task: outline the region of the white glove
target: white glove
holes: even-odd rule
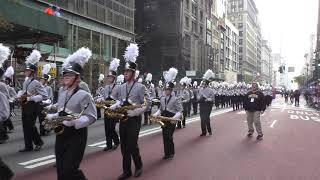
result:
[[[206,102],[212,101],[212,98],[208,98],[204,101],[208,101]]]
[[[145,108],[137,108],[133,110],[128,110],[127,113],[128,116],[131,117],[139,116],[141,114],[145,112]]]
[[[158,111],[151,116],[157,117],[160,116],[161,112],[160,110],[156,110]]]
[[[46,100],[41,102],[44,104],[51,104],[51,100],[49,99]]]
[[[22,91],[21,89],[19,92],[18,90],[17,97],[18,98],[20,98],[24,93],[23,89]]]
[[[94,118],[88,118],[90,117],[83,115],[85,116],[82,116],[78,119],[74,120],[75,124],[76,125],[74,125],[76,129],[80,129],[88,126],[92,124],[95,120]]]
[[[116,110],[115,109],[120,107],[121,102],[120,101],[116,101],[116,103],[110,106],[111,111],[112,110]]]
[[[42,96],[40,95],[34,95],[36,96],[27,97],[27,101],[41,102],[42,100]]]
[[[184,100],[181,102],[185,103],[189,101],[188,100]]]
[[[53,113],[55,114],[48,114],[46,115],[46,119],[50,120],[50,121],[55,118],[59,116],[59,114],[57,113]]]
[[[95,101],[99,103],[104,101],[104,98],[102,97],[99,98]]]
[[[182,115],[182,113],[180,112],[178,112],[171,118],[176,119],[180,119]]]
[[[68,127],[76,126],[75,125],[75,120],[71,120],[73,121],[63,121],[63,124]]]

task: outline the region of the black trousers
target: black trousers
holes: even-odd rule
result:
[[[10,180],[12,178],[14,174],[10,168],[3,162],[1,158],[0,159],[0,180]]]
[[[117,133],[115,128],[116,126],[117,120],[115,119],[110,119],[105,117],[104,120],[105,131],[106,139],[106,146],[110,148],[114,147],[113,146],[112,144],[118,145],[120,143],[119,141],[119,137]]]
[[[14,129],[14,127],[10,117],[5,121],[4,122],[3,121],[5,130],[9,130],[9,131]]]
[[[195,116],[198,112],[198,102],[196,101],[192,103],[193,107],[193,113]]]
[[[25,148],[28,149],[33,149],[33,143],[36,145],[42,145],[43,143],[42,139],[41,138],[35,125],[38,111],[38,104],[34,102],[28,102],[27,104],[23,104],[22,107],[22,121],[24,138],[25,144]]]
[[[192,104],[190,100],[188,103],[188,108],[187,112],[188,118],[190,116],[191,112],[191,108]]]
[[[210,116],[212,108],[212,104],[209,102],[203,102],[201,103],[200,104],[200,114],[201,126],[202,134],[207,134],[207,132],[212,132],[210,122]]]
[[[97,119],[100,119],[101,117],[101,108],[96,108],[97,110]]]
[[[138,116],[134,117],[129,117],[129,119],[125,122],[121,122],[120,120],[120,128],[119,126],[120,132],[120,136],[121,142],[120,140],[121,146],[121,151],[123,159],[123,173],[131,173],[131,160],[132,158],[136,168],[137,169],[143,168],[142,167],[142,162],[138,145],[138,138],[141,125],[141,116]]]
[[[144,113],[144,121],[143,125],[148,125],[149,123],[149,117],[151,114],[151,110],[147,111]]]
[[[185,127],[186,125],[186,119],[188,111],[188,102],[184,103],[182,103],[183,107],[183,118],[182,123],[180,120],[177,125],[179,129],[180,127],[181,129],[181,125]]]
[[[44,108],[42,105],[39,105],[38,110],[39,127],[40,134],[41,136],[45,135],[46,130],[44,128],[43,122],[45,119],[45,114],[42,113],[42,112]]]
[[[165,122],[165,126],[163,127],[162,128],[163,141],[164,147],[164,152],[165,156],[174,155],[175,153],[173,138],[173,132],[174,134],[176,124],[172,124],[169,122]]]
[[[9,138],[7,134],[7,132],[4,125],[4,122],[0,122],[0,140],[5,140]]]
[[[56,156],[56,168],[57,172],[58,180],[87,180],[84,174],[79,168],[81,162],[85,151],[87,140],[87,128],[82,128],[77,130],[73,127],[65,127],[63,134],[56,136],[55,152]]]

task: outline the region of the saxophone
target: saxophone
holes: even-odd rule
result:
[[[118,108],[113,110],[108,107],[105,110],[105,116],[112,119],[120,119],[122,121],[126,121],[128,120],[127,113],[128,110],[133,110],[137,108],[141,108],[145,106],[144,104],[140,105],[129,105],[121,107]]]
[[[165,123],[163,122],[178,122],[182,121],[182,117],[181,119],[178,119],[170,117],[158,116],[159,117],[151,116],[150,117],[150,121],[160,124],[161,127],[165,127]]]
[[[46,117],[45,119],[42,123],[45,129],[49,131],[54,130],[54,132],[58,135],[62,134],[64,132],[64,128],[63,121],[71,121],[79,118],[83,115],[84,111],[88,108],[89,104],[89,102],[79,114],[70,114],[63,116],[59,116],[54,118],[50,120],[49,121]]]
[[[27,102],[27,98],[32,96],[32,94],[29,94],[27,91],[23,93],[20,98],[19,97],[20,102],[22,105],[27,104],[28,100]]]
[[[104,100],[106,101],[96,102],[96,107],[99,108],[106,109],[111,106],[111,105],[116,103],[116,101],[114,100]]]

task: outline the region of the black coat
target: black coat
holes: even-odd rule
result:
[[[244,105],[243,105],[245,110],[250,112],[261,111],[265,111],[266,107],[265,99],[263,93],[259,91],[253,92],[254,91],[249,91],[244,98]]]

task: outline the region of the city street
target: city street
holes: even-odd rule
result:
[[[261,180],[282,179],[286,180],[303,179],[317,179],[320,175],[320,168],[318,164],[320,143],[317,138],[320,134],[320,114],[306,107],[303,100],[299,108],[289,104],[285,104],[283,98],[278,97],[261,117],[264,134],[264,140],[256,141],[255,136],[251,138],[246,137],[247,131],[246,116],[243,110],[233,112],[231,108],[214,110],[211,115],[211,120],[214,131],[212,136],[200,137],[200,122],[198,116],[189,118],[187,128],[176,130],[174,136],[176,152],[174,159],[167,161],[161,160],[163,152],[161,129],[156,126],[142,127],[140,134],[139,144],[144,165],[144,173],[140,179],[186,179],[191,180],[195,179],[208,180],[214,179],[223,180],[249,180]],[[16,173],[15,180],[56,179],[56,173],[53,165],[55,161],[54,154],[54,135],[43,138],[46,143],[41,152],[21,153],[16,152],[22,147],[23,139],[21,125],[17,122],[16,129],[6,144],[2,144],[0,155],[13,169]],[[102,151],[104,146],[104,138],[103,121],[100,120],[90,127],[86,153],[81,166],[89,179],[100,180],[116,179],[121,173],[121,156],[120,149],[109,152]]]

